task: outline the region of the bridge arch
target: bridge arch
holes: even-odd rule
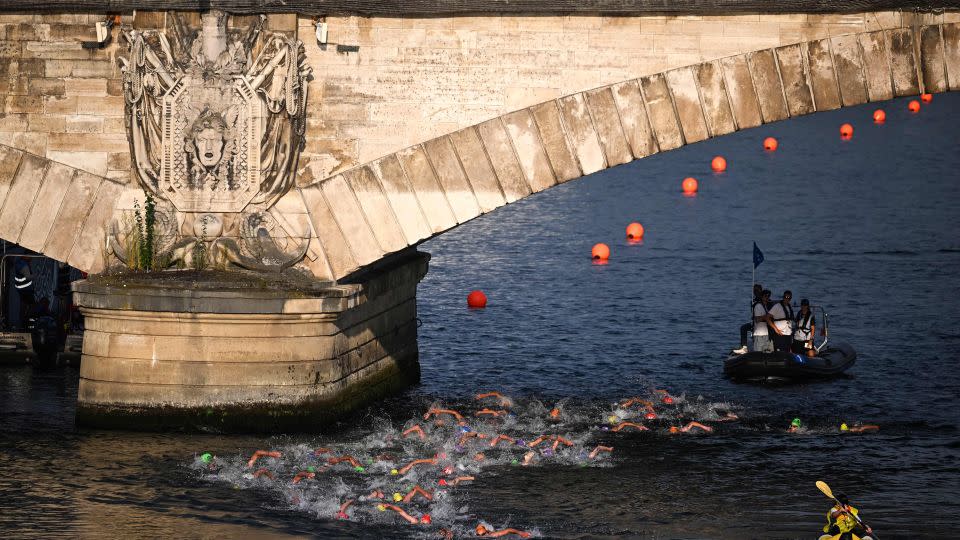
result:
[[[316,272],[338,280],[373,266],[384,259],[487,212],[562,183],[659,152],[792,117],[904,96],[960,90],[960,23],[880,30],[832,37],[754,51],[649,75],[547,101],[417,144],[299,189],[323,253]]]

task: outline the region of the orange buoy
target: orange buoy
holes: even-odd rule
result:
[[[922,93],[920,97],[922,102],[924,103],[928,103],[932,102],[933,97],[932,94],[928,93]]]
[[[845,140],[849,140],[853,135],[854,130],[852,124],[846,123],[841,125],[840,130],[841,138]]]
[[[914,113],[919,112],[920,108],[920,103],[916,100],[911,100],[908,105],[908,107],[909,111]]]
[[[604,243],[598,243],[593,246],[591,253],[592,259],[601,261],[605,261],[609,258],[610,254],[610,250],[609,246]]]
[[[633,222],[627,226],[626,231],[626,235],[628,240],[641,240],[644,234],[644,229],[641,223]]]
[[[682,185],[682,189],[683,193],[687,195],[691,195],[696,193],[698,189],[698,181],[694,178],[688,177],[683,180]]]
[[[712,170],[716,172],[721,172],[725,171],[727,167],[727,163],[724,157],[720,156],[716,156],[712,159],[711,166]]]
[[[764,139],[763,144],[764,149],[768,151],[776,151],[778,146],[778,140],[772,137],[768,137]]]
[[[485,308],[487,303],[487,297],[482,291],[478,290],[474,290],[468,294],[467,301],[468,307],[473,308]]]
[[[873,119],[875,123],[880,124],[884,123],[886,118],[885,112],[881,109],[877,109],[873,114]]]

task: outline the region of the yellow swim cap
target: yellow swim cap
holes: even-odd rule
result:
[[[402,501],[403,497],[400,493],[395,492],[393,495],[393,500],[396,502]]]
[[[849,428],[846,423],[841,423],[840,427],[840,431],[848,431],[849,429]]]

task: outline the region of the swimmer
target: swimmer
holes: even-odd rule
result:
[[[348,455],[340,457],[334,457],[328,458],[327,462],[331,465],[335,465],[343,462],[347,462],[355,468],[362,466],[357,459],[352,456]]]
[[[499,434],[490,442],[490,447],[495,447],[502,441],[506,441],[511,444],[516,444],[516,439],[505,435]]]
[[[422,440],[426,440],[426,436],[421,426],[418,424],[402,432],[402,437],[407,438],[411,434],[415,434]]]
[[[669,432],[673,434],[683,432],[685,433],[690,431],[695,428],[701,429],[706,432],[712,432],[713,428],[700,423],[695,421],[691,421],[686,425],[682,427],[670,426]]]
[[[612,447],[598,445],[590,453],[588,458],[593,459],[601,452],[605,452],[610,453],[615,449]]]
[[[428,420],[432,416],[438,416],[442,414],[446,414],[452,416],[459,422],[463,420],[463,416],[456,411],[448,409],[444,409],[430,408],[427,413],[423,415],[424,420]]]
[[[403,502],[407,503],[411,502],[413,498],[418,495],[430,502],[433,498],[432,493],[423,489],[419,485],[415,485],[403,498]]]
[[[387,509],[391,510],[397,513],[401,517],[411,524],[415,524],[420,523],[418,519],[411,516],[401,508],[395,505],[381,503],[376,507],[382,511]]]
[[[494,417],[505,416],[509,413],[505,410],[493,410],[486,408],[483,409],[475,413],[476,416],[489,415]]]
[[[340,506],[339,510],[336,515],[337,518],[342,519],[350,519],[346,511],[355,501],[354,499],[350,499],[345,502]]]
[[[438,462],[436,458],[432,458],[428,459],[418,459],[411,462],[403,467],[398,471],[401,475],[405,474],[410,471],[413,467],[417,465],[426,464],[434,465]]]
[[[458,441],[459,446],[463,446],[467,443],[469,439],[473,438],[482,439],[486,439],[490,437],[485,434],[478,432],[474,432],[472,431],[470,432],[463,433]]]
[[[278,459],[282,456],[281,452],[277,451],[273,451],[257,450],[251,457],[247,464],[247,468],[252,468],[259,458],[264,457],[269,457]]]
[[[318,448],[313,451],[314,456],[320,456],[325,454],[332,453],[332,450],[329,449],[324,447],[320,447],[322,448]]]
[[[454,478],[450,483],[450,485],[455,486],[462,482],[472,481],[476,480],[474,476],[461,476]]]
[[[293,484],[297,484],[304,479],[315,479],[315,472],[307,471],[301,471],[296,474],[292,480]]]
[[[622,422],[616,426],[609,431],[618,432],[626,428],[631,427],[641,431],[648,431],[650,429],[640,424],[635,423],[631,422]]]
[[[381,500],[385,498],[385,493],[378,489],[374,489],[369,495],[365,496],[361,496],[361,500]]]
[[[481,452],[479,452],[474,455],[473,459],[477,462],[481,462],[485,460],[486,458],[485,454]]]
[[[258,478],[261,476],[265,476],[271,480],[274,480],[274,475],[270,471],[265,468],[260,468],[252,474],[253,478]]]
[[[844,422],[840,427],[840,431],[843,432],[857,433],[868,432],[876,431],[880,429],[880,426],[871,424],[855,425],[849,428]]]
[[[482,524],[478,524],[475,530],[477,536],[486,536],[495,538],[513,534],[521,537],[522,538],[530,538],[531,533],[511,528],[509,528],[498,531],[489,528]]]
[[[527,466],[531,464],[533,460],[536,456],[536,452],[532,451],[530,451],[525,454],[523,459],[522,466]]]
[[[627,400],[621,403],[621,407],[628,408],[634,405],[639,405],[646,409],[650,412],[654,412],[653,404],[651,401],[643,399],[638,397],[634,397]]]
[[[794,418],[791,422],[790,426],[787,430],[788,433],[799,433],[802,427],[802,421],[798,418]]]
[[[537,446],[543,442],[550,440],[554,441],[553,449],[555,450],[558,442],[562,442],[568,446],[572,446],[574,444],[572,442],[557,435],[542,435],[527,445],[532,448]]]
[[[726,422],[735,421],[739,420],[739,417],[731,411],[724,411],[723,416],[715,421],[722,422]],[[717,411],[718,415],[721,411]]]
[[[478,394],[475,397],[476,400],[481,400],[489,398],[496,398],[501,406],[509,408],[513,406],[513,401],[509,397],[505,396],[498,392],[490,392]]]

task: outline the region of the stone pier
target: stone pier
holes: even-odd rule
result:
[[[277,282],[261,276],[210,272],[198,278],[193,273],[169,272],[141,277],[126,274],[98,277],[74,284],[76,300],[86,318],[77,420],[87,426],[143,430],[190,429],[229,431],[312,431],[367,403],[418,382],[416,286],[426,273],[429,255],[412,251],[352,283],[332,285]]]

